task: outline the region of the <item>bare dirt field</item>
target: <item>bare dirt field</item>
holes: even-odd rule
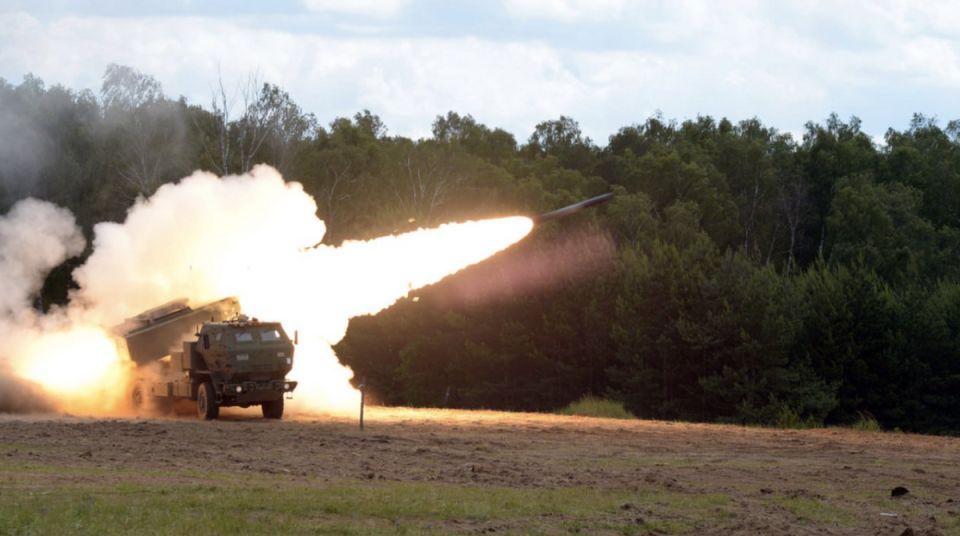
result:
[[[368,408],[365,432],[352,419],[296,416],[273,422],[246,414],[225,414],[220,421],[202,422],[193,417],[100,419],[67,416],[45,417],[0,416],[0,505],[12,495],[90,485],[188,485],[205,482],[208,474],[258,478],[269,475],[272,486],[311,489],[345,485],[364,490],[400,483],[418,483],[452,491],[466,488],[491,491],[481,499],[492,503],[527,495],[533,503],[509,518],[440,516],[433,524],[417,518],[416,530],[423,533],[594,534],[694,533],[701,534],[960,534],[960,439],[835,429],[782,430],[512,413]],[[571,490],[600,499],[596,507],[570,508],[562,500],[538,509],[537,498],[555,497],[542,490]],[[891,491],[901,485],[909,492],[894,498]]]

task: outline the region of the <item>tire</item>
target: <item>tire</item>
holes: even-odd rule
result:
[[[220,408],[216,398],[216,394],[211,383],[207,382],[200,385],[198,392],[197,403],[198,416],[204,420],[214,420],[218,418]]]
[[[284,411],[284,399],[282,398],[276,400],[262,403],[262,407],[263,417],[269,419],[281,419]]]
[[[146,405],[146,397],[144,385],[142,381],[136,381],[131,392],[131,402],[134,410],[138,412],[144,410]]]

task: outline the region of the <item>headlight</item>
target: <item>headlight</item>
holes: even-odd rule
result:
[[[284,383],[284,389],[285,391],[289,391],[290,389],[290,384],[288,383]]]
[[[238,385],[235,389],[237,393],[241,393],[243,390],[242,386]]]

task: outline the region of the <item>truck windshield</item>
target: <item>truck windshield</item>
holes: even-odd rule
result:
[[[275,329],[267,329],[261,332],[261,341],[265,343],[278,342],[282,340],[279,330]]]

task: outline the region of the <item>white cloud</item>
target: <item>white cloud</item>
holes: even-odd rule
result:
[[[324,122],[367,108],[381,116],[394,135],[428,136],[433,118],[450,110],[471,114],[493,126],[505,127],[522,137],[537,121],[556,117],[588,97],[589,88],[565,67],[563,55],[540,43],[496,43],[469,38],[396,40],[368,38],[338,39],[245,28],[228,22],[196,18],[125,19],[122,23],[107,18],[71,18],[34,26],[31,30],[0,38],[0,65],[8,66],[2,71],[32,72],[49,83],[61,83],[75,89],[90,88],[97,92],[104,69],[111,62],[129,65],[158,79],[170,96],[185,95],[190,102],[208,106],[219,68],[227,87],[257,69],[267,81],[283,86],[305,110],[313,112]],[[0,14],[0,28],[9,22]]]
[[[319,12],[341,13],[379,18],[391,18],[397,16],[407,4],[409,0],[304,0],[304,4],[308,9]]]
[[[359,85],[361,100],[390,117],[402,117],[411,124],[419,123],[425,134],[433,117],[451,110],[472,114],[497,126],[510,124],[520,136],[540,120],[557,117],[588,96],[589,88],[565,67],[561,55],[543,45],[514,43],[499,44],[471,39],[457,40],[422,40],[397,43],[370,43],[371,64],[376,64],[370,75],[361,75]]]
[[[584,1],[503,0],[514,17],[550,17],[554,20],[610,15],[610,21],[591,20],[602,33],[636,39],[617,39],[617,46],[604,46],[604,38],[591,43],[514,38],[404,36],[396,30],[381,34],[349,33],[344,37],[260,28],[250,21],[194,17],[125,18],[71,17],[42,21],[25,14],[0,14],[0,75],[15,83],[28,72],[75,89],[99,89],[101,74],[109,62],[123,63],[156,77],[170,96],[185,95],[190,102],[208,106],[219,67],[228,85],[257,69],[267,81],[283,86],[301,106],[325,123],[366,108],[380,115],[394,135],[427,136],[434,116],[451,110],[471,115],[492,127],[503,127],[523,142],[538,122],[566,115],[578,120],[585,133],[601,143],[620,127],[644,120],[658,108],[668,117],[684,119],[700,113],[737,120],[757,116],[766,123],[786,131],[799,131],[807,120],[819,121],[835,110],[844,118],[856,114],[881,131],[905,126],[910,117],[891,117],[891,101],[898,100],[898,113],[907,108],[948,119],[956,114],[953,102],[901,102],[913,92],[935,88],[947,93],[960,88],[960,33],[941,19],[960,20],[960,7],[938,1],[920,6],[909,2],[817,1],[771,4],[752,0],[644,2],[609,1],[606,7]],[[401,2],[376,4],[383,11],[403,8]],[[328,27],[347,23],[333,18]]]
[[[519,19],[540,19],[555,20],[568,23],[579,22],[585,20],[607,20],[615,18],[621,13],[625,5],[625,0],[504,0],[504,5],[509,15]]]

